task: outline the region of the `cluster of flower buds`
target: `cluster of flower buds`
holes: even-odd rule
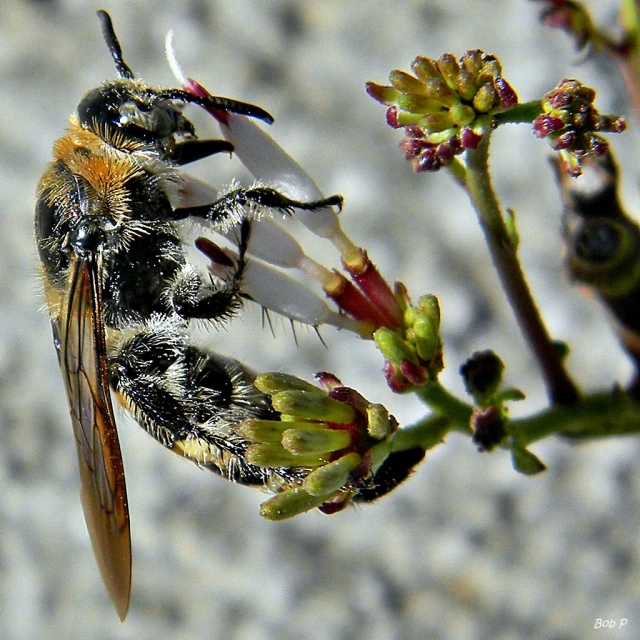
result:
[[[581,163],[584,158],[589,156],[602,157],[608,152],[608,142],[597,133],[619,133],[625,130],[626,123],[623,117],[614,115],[601,115],[593,104],[596,94],[594,89],[584,86],[576,79],[564,79],[551,91],[544,96],[541,103],[543,113],[535,118],[533,125],[535,135],[540,138],[547,138],[552,148],[560,153],[566,172],[573,177],[582,174]]]
[[[467,391],[474,399],[475,407],[471,418],[472,438],[480,451],[490,451],[502,442],[507,435],[505,424],[505,413],[497,393],[501,384],[504,365],[501,359],[492,351],[475,352],[460,368],[460,372]]]
[[[377,330],[374,335],[374,340],[385,358],[384,372],[390,388],[397,393],[406,392],[435,380],[443,367],[442,343],[440,337],[440,311],[437,298],[432,295],[426,295],[420,298],[418,305],[412,306],[402,285],[397,285],[397,292],[403,296],[404,304],[403,322],[401,327],[394,329],[384,327]]]
[[[587,10],[579,3],[572,0],[535,0],[545,5],[541,12],[541,20],[544,24],[553,28],[561,29],[570,35],[575,39],[578,48],[582,48],[590,42],[595,34],[595,27]]]
[[[353,389],[346,387],[331,374],[318,374],[319,387],[294,377],[278,373],[260,374],[254,383],[261,391],[271,396],[272,406],[280,413],[279,420],[248,420],[236,427],[239,435],[250,443],[245,456],[247,461],[254,465],[281,471],[273,489],[277,494],[261,506],[261,516],[271,520],[285,519],[314,508],[328,514],[343,510],[360,489],[365,488],[389,453],[388,441],[397,428],[397,422],[382,405],[370,403]]]
[[[458,61],[452,54],[444,54],[437,60],[424,57],[416,57],[410,65],[414,75],[395,69],[390,74],[390,86],[370,82],[365,86],[369,95],[387,107],[387,123],[394,128],[404,127],[406,135],[400,146],[416,171],[434,171],[451,162],[454,157],[467,149],[478,148],[484,130],[491,125],[491,114],[517,105],[518,98],[511,86],[502,77],[501,65],[495,57],[478,50],[467,51]]]
[[[524,399],[524,395],[520,390],[512,388],[502,388],[504,365],[501,359],[491,350],[474,353],[461,367],[460,372],[467,391],[474,399],[474,407],[471,417],[472,440],[477,446],[479,451],[488,452],[501,445],[511,450],[512,464],[518,472],[528,475],[533,475],[545,470],[545,465],[531,452],[509,435],[509,426],[508,411],[504,402]]]

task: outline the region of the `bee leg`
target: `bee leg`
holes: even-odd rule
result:
[[[235,425],[248,418],[273,419],[278,415],[271,407],[268,397],[259,392],[253,385],[254,375],[236,361],[221,357],[188,344],[184,335],[164,328],[147,327],[125,341],[110,358],[111,384],[121,402],[145,430],[166,447],[231,480],[249,484],[265,484],[268,473],[243,461],[247,443],[232,430]]]
[[[247,263],[245,257],[250,235],[251,223],[248,219],[244,219],[239,226],[238,255],[235,268],[230,276],[220,286],[216,286],[213,282],[205,283],[199,273],[192,268],[188,266],[178,272],[168,286],[166,297],[173,311],[183,319],[205,319],[223,321],[236,315],[243,305],[243,298],[240,291]]]
[[[256,210],[264,209],[273,210],[284,215],[292,215],[294,210],[315,211],[327,207],[336,207],[340,212],[344,199],[339,195],[334,195],[327,198],[306,202],[296,200],[290,198],[273,188],[258,186],[246,189],[242,188],[233,189],[212,203],[175,209],[172,216],[176,219],[183,219],[187,217],[197,217],[215,223],[224,223],[230,220],[236,219],[244,215],[247,207]]]
[[[188,140],[175,144],[167,154],[170,161],[177,165],[184,165],[208,157],[217,153],[224,152],[231,153],[234,149],[234,145],[225,140],[206,140],[196,139],[194,140]]]

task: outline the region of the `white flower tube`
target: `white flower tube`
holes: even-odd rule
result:
[[[324,299],[308,289],[301,283],[282,272],[258,260],[250,260],[247,265],[242,287],[243,292],[259,305],[292,320],[316,327],[325,324],[330,324],[339,328],[360,332],[358,323],[352,319],[330,309]],[[228,267],[212,260],[209,269],[214,276],[224,278],[227,274]],[[236,261],[238,257],[236,252],[225,250],[226,255]]]
[[[273,138],[262,129],[253,119],[225,111],[225,122],[218,120],[223,136],[234,145],[234,152],[250,172],[259,180],[276,188],[292,199],[307,202],[319,200],[325,197],[316,183],[292,157],[283,150]],[[329,239],[345,257],[358,250],[342,231],[336,211],[331,206],[311,212],[297,211],[296,218],[317,236]],[[176,58],[173,43],[173,33],[169,30],[165,42],[166,57],[174,75],[186,91],[201,95],[205,91],[198,83],[187,77]]]

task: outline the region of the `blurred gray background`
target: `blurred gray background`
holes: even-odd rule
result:
[[[577,76],[598,89],[601,111],[629,113],[615,68],[596,60],[577,67],[570,40],[537,24],[538,5],[524,0],[411,1],[353,0],[190,0],[52,1],[1,0],[0,15],[0,637],[8,639],[217,638],[281,640],[520,639],[640,638],[640,468],[636,438],[578,446],[550,440],[533,447],[550,469],[537,479],[516,475],[505,452],[481,456],[467,439],[454,436],[433,452],[412,479],[380,503],[328,517],[314,512],[277,525],[260,520],[257,507],[266,496],[225,482],[168,453],[125,416],[118,419],[131,508],[134,561],[132,603],[127,622],[119,623],[98,575],[80,507],[75,447],[46,314],[42,313],[32,229],[34,189],[68,117],[86,91],[115,74],[94,13],[98,7],[110,10],[128,62],[147,82],[174,85],[163,55],[164,34],[174,28],[177,53],[188,73],[216,93],[260,104],[277,117],[271,133],[316,179],[325,192],[345,195],[344,228],[369,253],[390,280],[403,280],[415,297],[430,291],[441,297],[446,366],[442,381],[459,393],[458,367],[475,349],[494,348],[507,363],[507,381],[528,394],[513,412],[522,416],[544,408],[546,401],[536,368],[503,300],[467,199],[446,174],[414,175],[396,147],[401,135],[384,126],[384,109],[364,95],[364,81],[385,82],[391,68],[407,68],[412,57],[481,48],[500,56],[506,76],[524,101],[540,96],[564,77]],[[524,267],[552,333],[574,347],[568,365],[583,389],[596,390],[627,381],[631,370],[599,308],[568,285],[561,269],[560,204],[548,161],[549,148],[522,125],[497,132],[492,157],[499,194],[519,215]],[[212,348],[244,360],[258,371],[280,369],[309,378],[317,371],[329,370],[374,401],[382,402],[406,425],[425,414],[418,402],[388,393],[380,374],[382,360],[371,345],[325,327],[326,350],[311,331],[299,327],[297,348],[287,322],[276,320],[276,337],[260,327],[260,310],[250,308],[226,330],[203,337]],[[628,132],[612,141],[625,164],[624,191],[632,210],[638,201],[637,124],[631,117]],[[216,185],[249,178],[237,160],[220,156],[199,164],[197,174]],[[307,237],[307,246],[330,267],[339,265],[334,251]],[[590,1],[600,18],[614,25],[616,1]],[[623,629],[593,629],[597,619],[630,620]],[[217,135],[210,119],[198,115],[201,133]]]

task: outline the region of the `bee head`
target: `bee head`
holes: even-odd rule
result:
[[[190,137],[195,136],[193,124],[182,114],[183,106],[188,103],[195,104],[207,110],[219,110],[254,117],[270,123],[274,120],[265,110],[253,105],[225,98],[207,95],[201,96],[185,90],[156,88],[135,79],[134,73],[123,59],[121,47],[114,30],[110,16],[100,9],[97,13],[102,23],[103,36],[113,60],[120,79],[106,83],[102,86],[91,91],[83,98],[78,107],[78,115],[81,126],[96,133],[107,143],[120,148],[129,149],[141,146],[148,149],[156,149],[171,144],[171,136]]]
[[[182,114],[182,105],[176,101],[173,95],[165,90],[154,88],[136,79],[133,72],[123,59],[121,47],[114,30],[110,15],[101,10],[97,12],[102,24],[103,36],[110,52],[120,79],[106,83],[85,95],[77,109],[79,120],[81,125],[99,135],[106,142],[119,146],[118,142],[137,142],[154,147],[176,133],[189,136],[194,134],[194,127]]]
[[[105,141],[113,143],[115,139],[134,140],[153,145],[157,144],[175,134],[190,136],[194,135],[194,126],[182,114],[181,105],[166,97],[166,94],[135,80],[124,79],[113,81],[91,91],[83,98],[78,107],[78,116],[81,125],[98,133]]]

